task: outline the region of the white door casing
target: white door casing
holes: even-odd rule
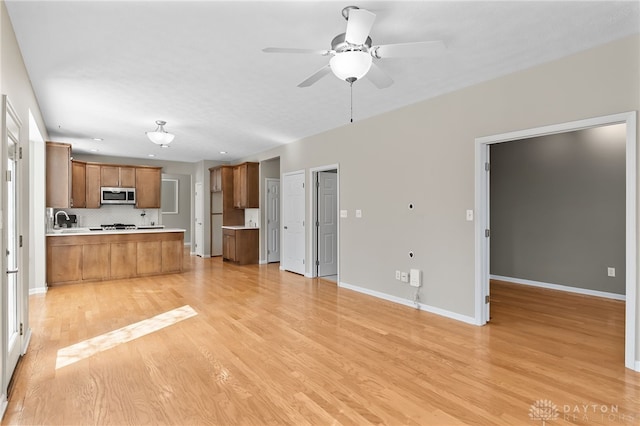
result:
[[[204,256],[204,246],[203,242],[204,236],[203,216],[204,214],[203,209],[204,203],[203,182],[196,182],[195,187],[195,246],[194,253],[199,256]]]
[[[300,274],[305,274],[305,247],[306,243],[305,236],[305,171],[283,174],[282,197],[283,197],[282,222],[282,254],[281,269],[286,270]]]
[[[2,173],[5,183],[2,192],[2,235],[3,267],[6,279],[2,288],[2,295],[3,351],[2,355],[4,360],[3,367],[2,394],[6,392],[9,381],[15,369],[22,350],[22,302],[23,294],[22,275],[19,269],[21,253],[19,241],[20,235],[20,202],[19,198],[20,188],[18,178],[20,120],[8,101],[7,97],[3,95],[2,150]]]
[[[265,205],[267,206],[266,217],[267,226],[266,235],[267,259],[267,263],[280,261],[280,180],[276,179],[266,178],[266,184],[267,192]]]
[[[565,132],[612,124],[625,123],[627,131],[626,142],[626,190],[625,271],[626,275],[625,332],[625,366],[630,369],[640,371],[640,362],[636,349],[636,338],[638,317],[637,306],[638,283],[637,278],[637,208],[636,204],[637,184],[637,160],[636,156],[637,134],[637,112],[628,112],[535,128],[478,138],[475,141],[475,207],[476,213],[475,236],[475,320],[477,325],[485,325],[490,315],[489,304],[484,302],[489,293],[489,238],[485,236],[485,230],[489,228],[489,174],[485,167],[489,157],[489,144],[519,140],[538,136]]]
[[[337,275],[337,223],[338,219],[337,202],[337,171],[330,172],[326,171],[319,171],[317,174],[317,220],[316,224],[317,232],[317,276],[320,277],[333,275]]]

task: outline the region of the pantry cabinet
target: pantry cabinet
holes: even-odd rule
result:
[[[233,193],[234,207],[242,209],[251,208],[259,208],[259,163],[246,162],[235,166],[233,170],[233,185],[234,189]]]

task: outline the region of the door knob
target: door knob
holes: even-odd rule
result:
[[[288,227],[286,226],[284,226],[284,229],[288,229]]]

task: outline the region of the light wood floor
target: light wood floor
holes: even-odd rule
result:
[[[350,424],[427,425],[473,424],[542,425],[542,417],[530,418],[531,406],[545,399],[556,405],[558,418],[545,424],[638,424],[640,420],[640,374],[623,368],[624,303],[492,282],[492,324],[476,327],[339,288],[334,284],[279,271],[277,264],[239,267],[222,263],[220,259],[187,258],[185,274],[56,287],[30,298],[33,335],[29,351],[18,367],[3,424],[135,424],[306,425]],[[56,370],[57,350],[186,305],[191,306],[198,315],[104,351]]]

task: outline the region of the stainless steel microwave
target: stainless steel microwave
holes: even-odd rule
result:
[[[101,187],[101,204],[135,204],[136,200],[135,195],[135,188],[125,188],[105,187]]]

